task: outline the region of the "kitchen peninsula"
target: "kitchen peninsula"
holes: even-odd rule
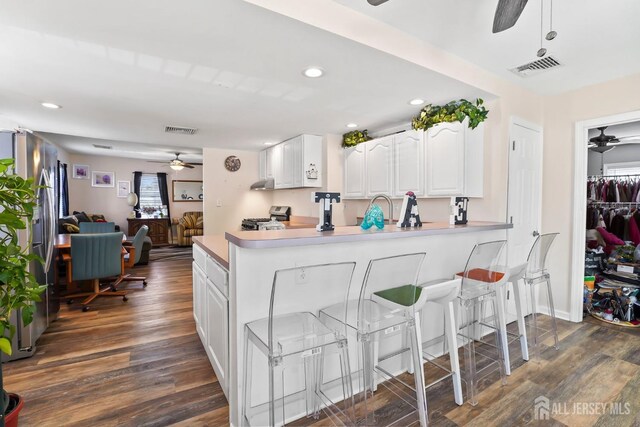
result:
[[[246,231],[228,232],[223,236],[210,236],[194,237],[194,314],[199,334],[229,402],[230,425],[241,426],[243,385],[244,324],[268,316],[273,277],[276,270],[299,266],[350,261],[357,262],[349,297],[356,300],[369,260],[377,258],[415,252],[426,252],[426,258],[420,274],[420,282],[449,277],[464,269],[468,254],[476,243],[504,239],[511,224],[491,222],[470,222],[465,225],[450,225],[444,222],[433,222],[416,229],[401,229],[388,225],[383,230],[371,229],[366,231],[357,226],[337,227],[334,231],[321,233],[311,229],[292,229],[273,231]],[[290,311],[308,311],[316,314],[320,309],[342,301],[344,295],[323,294],[322,289],[310,287],[308,298],[302,301],[291,301]],[[442,314],[425,310],[422,322],[431,326],[423,329],[423,341],[434,338],[442,328]],[[254,384],[253,397],[267,401],[266,365],[259,371],[253,368]],[[354,370],[356,352],[350,353]],[[264,391],[254,385],[264,384]]]

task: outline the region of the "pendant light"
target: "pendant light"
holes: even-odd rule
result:
[[[549,41],[550,41],[556,38],[557,34],[557,32],[553,30],[553,23],[552,19],[553,13],[553,0],[550,0],[550,23],[549,32],[546,34],[545,39]]]
[[[544,0],[541,0],[541,4],[540,23],[540,48],[537,52],[537,57],[541,58],[545,56],[547,52],[547,49],[543,47],[543,6]]]

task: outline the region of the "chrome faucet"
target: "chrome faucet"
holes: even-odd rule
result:
[[[387,196],[383,194],[377,194],[372,197],[365,213],[368,212],[374,202],[379,198],[383,198],[388,202],[389,206],[389,225],[393,224],[392,223],[393,217],[393,203],[391,199]]]

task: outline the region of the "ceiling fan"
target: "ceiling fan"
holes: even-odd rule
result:
[[[155,163],[164,163],[168,166],[175,170],[181,170],[184,168],[194,168],[194,165],[202,165],[202,163],[190,162],[186,162],[178,158],[181,153],[177,152],[174,154],[176,155],[175,159],[171,160],[167,163],[166,161],[148,161]]]
[[[505,30],[515,25],[528,1],[529,0],[499,0],[494,17],[493,28],[493,33],[497,33]],[[378,6],[388,1],[389,0],[367,0],[368,3],[373,6]]]
[[[605,135],[606,126],[596,128],[600,131],[600,135],[598,135],[589,139],[589,149],[596,152],[603,153],[612,149],[619,145],[634,144],[640,143],[640,135],[621,137],[619,138],[613,135]]]

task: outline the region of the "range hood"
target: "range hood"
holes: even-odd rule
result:
[[[258,181],[251,185],[250,189],[253,190],[273,190],[274,188],[274,179],[272,178],[262,180]]]

